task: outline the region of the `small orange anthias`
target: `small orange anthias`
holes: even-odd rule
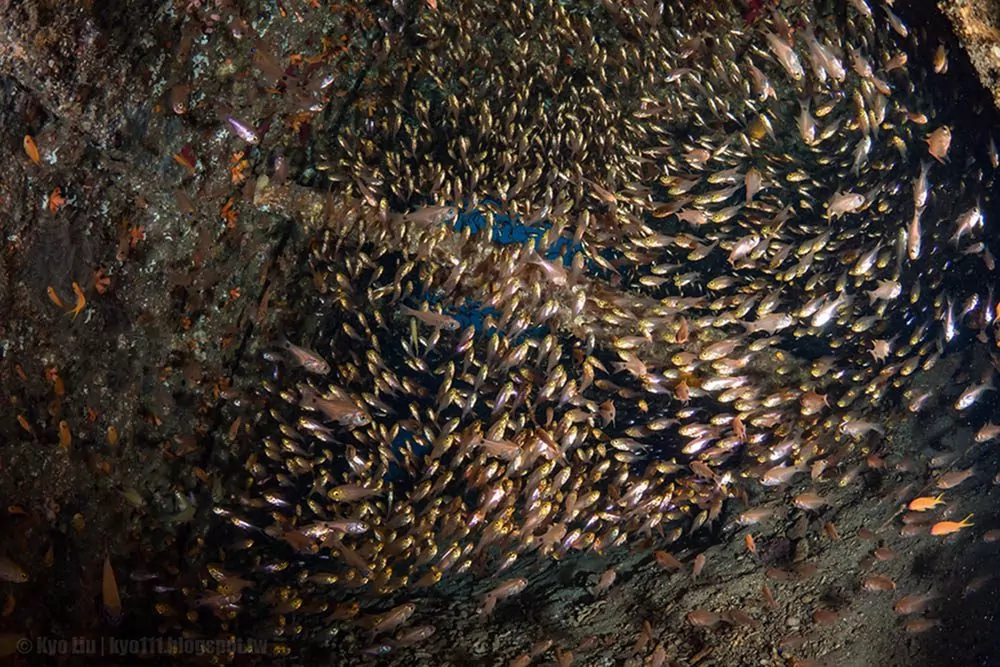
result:
[[[958,531],[966,527],[969,527],[973,525],[970,520],[974,514],[970,514],[960,522],[952,521],[942,521],[934,524],[931,529],[931,534],[937,536],[950,534]]]
[[[77,316],[85,308],[87,301],[83,292],[82,289],[77,282],[73,282],[72,285],[74,293],[76,297],[76,301],[75,306],[67,312],[75,320]]]
[[[68,308],[59,296],[54,287],[50,286],[47,289],[48,297],[55,306],[67,310],[67,314],[72,316],[73,320],[86,306],[87,300],[81,287],[77,282],[73,282],[72,286],[76,299],[75,305],[71,308]]]
[[[944,503],[943,498],[943,494],[939,494],[938,496],[934,497],[925,496],[916,498],[909,503],[908,508],[911,511],[922,512],[930,510]]]

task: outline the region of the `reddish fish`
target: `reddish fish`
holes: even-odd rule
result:
[[[367,412],[353,401],[345,398],[327,398],[322,396],[308,387],[302,387],[301,392],[300,406],[313,409],[321,413],[330,420],[336,421],[346,426],[363,426],[369,423],[371,419]]]
[[[445,314],[422,310],[416,310],[405,306],[401,306],[401,311],[403,315],[415,317],[429,326],[439,329],[443,329],[449,331],[453,331],[460,328],[460,323],[454,318]]]
[[[288,340],[284,339],[279,342],[279,346],[286,350],[290,354],[294,361],[311,373],[319,375],[327,375],[330,371],[330,365],[318,353],[298,346],[291,343]]]

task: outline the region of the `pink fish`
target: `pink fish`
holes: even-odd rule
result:
[[[761,479],[761,484],[765,486],[778,486],[787,483],[797,474],[806,472],[805,466],[800,464],[791,466],[782,465],[776,466],[766,471]]]
[[[319,375],[325,375],[329,373],[331,369],[328,363],[316,352],[298,346],[291,343],[287,339],[283,339],[279,342],[279,346],[289,352],[293,359],[308,372]]]
[[[846,418],[844,422],[839,427],[839,431],[857,438],[862,436],[871,431],[875,431],[882,435],[885,435],[885,429],[871,422],[849,418]]]
[[[431,327],[443,329],[449,331],[453,331],[460,328],[460,323],[454,318],[444,314],[426,310],[416,310],[405,306],[401,306],[401,312],[405,315],[415,317]]]
[[[792,47],[778,36],[770,32],[766,32],[765,35],[769,46],[773,54],[789,75],[795,81],[801,81],[804,77],[804,70],[796,53]]]
[[[367,412],[353,401],[345,398],[326,398],[310,388],[304,386],[300,388],[301,398],[300,405],[309,408],[316,410],[321,413],[330,420],[336,421],[347,426],[363,426],[369,423],[371,419]]]

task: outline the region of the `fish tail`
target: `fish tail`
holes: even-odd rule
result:
[[[122,612],[121,608],[113,609],[106,605],[102,605],[102,616],[108,624],[113,627],[118,627],[122,620]]]

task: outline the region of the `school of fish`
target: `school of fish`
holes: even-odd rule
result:
[[[405,652],[434,633],[433,619],[420,616],[420,598],[448,584],[479,594],[485,617],[531,588],[532,574],[579,551],[604,555],[643,544],[664,568],[679,566],[669,546],[714,525],[755,551],[753,528],[777,506],[822,513],[834,489],[854,484],[899,422],[932,410],[974,414],[993,397],[995,374],[957,379],[961,387],[914,388],[912,380],[947,356],[997,347],[989,190],[999,161],[993,138],[943,117],[932,91],[946,67],[943,46],[922,43],[888,3],[852,0],[827,17],[800,3],[747,3],[757,11],[742,15],[732,3],[539,2],[427,2],[410,24],[384,19],[385,45],[362,89],[374,108],[349,112],[348,131],[320,155],[317,170],[329,190],[327,223],[315,235],[303,282],[302,320],[275,334],[259,357],[263,380],[226,394],[239,420],[231,432],[235,472],[214,508],[225,552],[189,606],[220,618],[265,620],[275,639],[313,643],[356,632],[358,653],[381,656]],[[918,526],[928,540],[971,529],[975,520],[944,520],[936,507],[971,475],[958,465],[915,487],[892,531]],[[922,612],[938,593],[914,590],[896,604],[902,615]],[[498,242],[501,217],[528,229],[526,242]],[[873,573],[858,585],[868,591],[893,590],[893,580]],[[1000,426],[976,423],[978,444],[1000,439]],[[691,611],[694,626],[722,622],[712,611]],[[931,630],[935,619],[913,616],[911,631]],[[615,585],[613,568],[597,582],[597,593]],[[175,591],[164,594],[164,610],[177,603]],[[649,664],[665,664],[658,648]]]

